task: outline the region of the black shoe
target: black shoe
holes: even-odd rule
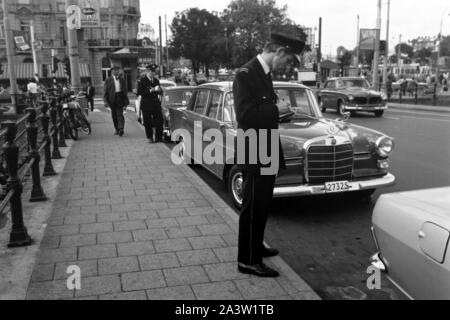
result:
[[[277,256],[279,255],[279,251],[277,249],[266,247],[264,246],[262,253],[262,255],[264,258],[268,258]]]
[[[254,275],[259,277],[270,278],[274,278],[279,277],[279,273],[276,271],[272,269],[263,263],[256,265],[246,265],[239,263],[238,268],[239,272],[246,274]]]
[[[120,130],[119,132],[119,136],[122,137],[124,134],[124,130]]]

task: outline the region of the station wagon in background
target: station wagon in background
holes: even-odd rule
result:
[[[433,189],[413,191],[382,195],[377,202],[372,219],[373,225],[372,230],[376,246],[379,252],[371,258],[372,265],[385,273],[387,277],[399,292],[402,297],[419,300],[450,300],[450,187]]]
[[[179,108],[185,108],[189,103],[194,91],[195,87],[189,86],[182,86],[178,87],[169,87],[164,90],[162,101],[162,109],[164,121],[164,134],[166,138],[170,141],[171,132],[170,129],[170,116],[169,109],[172,108],[178,109]]]
[[[314,94],[310,89],[302,85],[284,82],[275,82],[274,87],[278,96],[278,105],[280,113],[280,133],[288,170],[281,170],[277,178],[274,197],[290,197],[343,192],[356,192],[364,196],[369,196],[378,188],[394,185],[395,178],[389,171],[389,156],[393,150],[393,139],[381,133],[362,127],[349,124],[339,120],[333,121],[323,117]],[[201,121],[203,133],[209,129],[219,129],[225,135],[231,135],[231,139],[236,139],[237,128],[231,82],[220,82],[198,86],[187,108],[179,109],[170,108],[171,130],[184,129],[191,135],[191,141],[194,140],[194,122]],[[235,206],[239,208],[242,204],[243,175],[238,166],[221,164],[207,165],[202,164],[210,172],[226,183]],[[184,142],[186,138],[180,137],[178,149],[181,157],[188,162],[193,155],[192,150],[187,150]],[[224,151],[227,144],[218,141]],[[196,162],[202,163],[202,159],[192,159]],[[231,150],[230,154],[234,154],[235,150]],[[203,148],[208,146],[203,142]]]
[[[318,99],[322,113],[329,109],[336,110],[339,114],[343,115],[347,112],[354,114],[357,112],[365,112],[374,113],[376,117],[383,117],[384,111],[388,109],[387,96],[383,93],[372,90],[369,83],[366,79],[358,77],[350,78],[332,78],[326,81],[323,88],[318,93]]]

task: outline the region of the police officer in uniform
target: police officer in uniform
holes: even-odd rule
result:
[[[270,153],[279,151],[279,168],[285,168],[285,164],[279,134],[275,145],[279,145],[279,150],[270,150],[272,145],[270,130],[277,130],[279,126],[279,112],[276,105],[277,97],[273,87],[272,72],[284,72],[293,67],[294,63],[300,59],[298,55],[303,51],[305,45],[303,41],[287,34],[272,33],[270,42],[265,45],[264,52],[253,59],[241,68],[237,74],[233,86],[235,109],[239,129],[244,131],[265,129],[269,131],[266,138],[258,134],[258,141],[264,138]],[[259,159],[259,149],[257,164],[252,164],[249,160],[250,143],[247,139],[245,148],[246,154],[246,160],[244,164],[239,164],[244,176],[243,197],[243,206],[241,211],[239,227],[239,243],[238,270],[242,273],[255,275],[261,277],[276,277],[280,274],[263,263],[263,258],[275,256],[279,254],[278,250],[264,246],[264,234],[268,213],[273,195],[276,175],[264,175],[262,170],[264,166]]]
[[[159,80],[156,75],[158,68],[157,64],[153,64],[146,67],[148,72],[139,82],[137,95],[142,97],[140,106],[142,111],[144,124],[147,137],[150,143],[156,142],[157,143],[163,142],[163,119],[161,103],[161,97],[163,93]],[[155,133],[153,132],[153,128],[155,128]]]

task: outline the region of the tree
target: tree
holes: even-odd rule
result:
[[[268,0],[264,1],[254,0],[233,0],[223,12],[222,17],[226,26],[230,32],[232,59],[233,66],[240,66],[244,64],[261,52],[269,39],[271,31],[282,31],[294,34],[306,41],[307,36],[299,25],[297,25],[287,18],[287,6],[277,8],[275,0]]]
[[[338,58],[339,62],[340,68],[343,69],[352,65],[353,59],[353,51],[345,51],[343,55]]]
[[[443,37],[443,38],[440,45],[440,53],[441,57],[446,56],[450,56],[450,36],[446,36],[448,37]]]
[[[412,58],[414,54],[414,50],[413,47],[405,43],[402,43],[395,46],[395,51],[398,55],[399,49],[401,52],[401,54],[405,54],[409,57],[407,58]]]
[[[171,43],[171,53],[178,57],[182,56],[192,61],[194,76],[199,70],[202,65],[206,67],[207,76],[209,76],[209,67],[216,57],[217,47],[220,43],[219,39],[223,32],[223,27],[221,19],[217,16],[205,10],[201,10],[197,8],[192,8],[181,12],[177,12],[176,17],[174,18],[170,27],[173,35]]]
[[[415,52],[413,57],[420,63],[424,63],[428,62],[431,59],[432,55],[432,50],[428,48],[423,48]]]

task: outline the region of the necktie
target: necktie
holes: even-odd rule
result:
[[[272,74],[270,71],[267,75],[267,77],[269,81],[269,82],[273,82]]]

